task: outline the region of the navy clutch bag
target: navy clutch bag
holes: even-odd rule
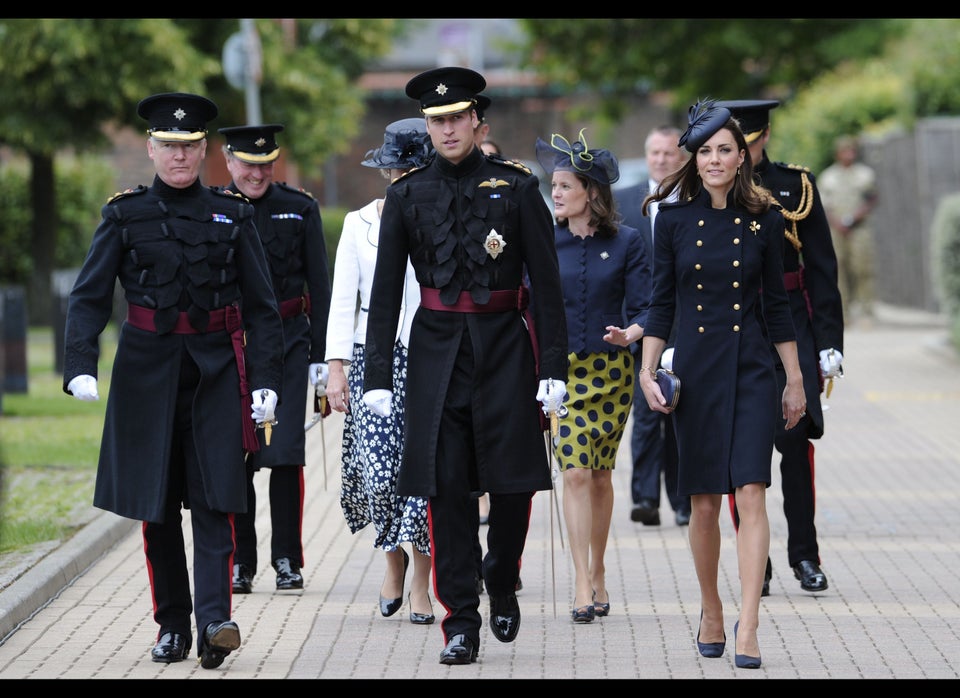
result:
[[[660,367],[656,372],[655,379],[666,401],[668,407],[672,409],[676,408],[680,396],[681,382],[679,378],[671,371]]]

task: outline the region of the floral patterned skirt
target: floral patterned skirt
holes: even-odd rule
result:
[[[407,348],[399,341],[395,343],[393,359],[393,398],[391,416],[385,419],[371,412],[363,402],[364,346],[355,343],[351,364],[348,368],[347,377],[350,395],[350,410],[345,414],[342,449],[340,504],[349,528],[354,534],[372,522],[377,532],[374,547],[393,552],[401,542],[410,542],[423,554],[430,554],[426,499],[419,497],[397,497],[395,493],[398,471],[403,451]]]

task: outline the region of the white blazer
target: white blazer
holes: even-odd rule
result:
[[[348,363],[352,360],[354,344],[365,344],[368,311],[378,248],[380,220],[377,207],[381,199],[376,199],[359,210],[350,212],[346,215],[336,253],[326,340],[326,361],[338,359]],[[408,259],[397,336],[404,345],[408,347],[412,320],[420,301],[420,289],[412,266]]]

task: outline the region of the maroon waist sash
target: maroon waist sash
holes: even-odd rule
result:
[[[535,363],[535,374],[538,380],[540,375],[539,348],[533,317],[529,309],[529,290],[524,284],[517,290],[503,290],[491,291],[490,301],[485,304],[478,304],[474,302],[470,293],[466,291],[460,293],[454,305],[445,305],[440,299],[440,289],[421,286],[421,306],[430,310],[469,313],[500,313],[516,310],[521,312],[529,335]],[[544,430],[549,426],[540,410],[541,426]]]
[[[287,319],[303,313],[309,315],[311,308],[310,296],[303,295],[298,297],[279,302],[279,311],[282,318]]]
[[[250,453],[259,451],[259,443],[252,418],[244,418],[252,412],[252,396],[246,377],[244,346],[245,340],[239,308],[235,304],[209,312],[209,323],[204,333],[226,331],[230,334],[238,369],[240,388],[243,448]],[[127,322],[138,329],[153,332],[157,332],[154,320],[155,310],[132,304],[128,304]],[[172,334],[201,334],[190,323],[186,312],[180,312]]]
[[[803,279],[803,274],[802,269],[795,272],[786,272],[784,275],[784,286],[787,291],[802,289],[804,288]]]

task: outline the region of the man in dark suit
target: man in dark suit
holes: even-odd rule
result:
[[[788,560],[796,578],[804,591],[819,592],[828,589],[828,580],[821,569],[815,522],[814,441],[824,434],[824,417],[820,399],[825,383],[842,374],[844,321],[838,279],[838,266],[830,229],[813,174],[805,167],[769,161],[765,147],[770,138],[769,112],[780,104],[774,100],[733,100],[716,103],[727,108],[740,123],[748,144],[755,174],[781,206],[786,223],[784,254],[784,280],[793,313],[806,398],[806,413],[796,428],[786,430],[780,419],[774,445],[781,455],[780,467],[785,514],[788,526]],[[762,595],[768,595],[773,566],[768,560]],[[785,374],[774,350],[780,392],[785,387]],[[735,526],[739,523],[733,496],[729,500]]]
[[[448,613],[441,624],[446,645],[439,658],[442,664],[468,664],[477,660],[481,622],[473,547],[478,533],[477,503],[470,495],[481,490],[490,494],[489,526],[482,574],[489,598],[491,631],[501,642],[513,642],[520,624],[520,610],[515,592],[534,492],[553,487],[541,426],[540,401],[545,412],[559,410],[567,388],[567,331],[551,214],[539,193],[539,180],[520,164],[485,156],[475,143],[477,96],[487,84],[482,76],[468,68],[446,67],[423,72],[408,82],[405,93],[419,103],[437,156],[427,165],[403,175],[387,188],[368,320],[364,401],[376,414],[389,415],[392,396],[393,349],[408,256],[421,286],[421,302],[411,329],[405,410],[406,435],[396,494],[428,497],[435,591]],[[527,290],[522,283],[526,270],[537,298],[527,314]],[[539,353],[531,341],[534,330]]]
[[[633,423],[631,446],[633,462],[631,493],[634,506],[631,511],[631,520],[647,526],[660,526],[660,509],[661,477],[678,526],[688,525],[690,518],[690,498],[677,495],[677,455],[672,416],[649,409],[642,391],[638,390],[634,394]],[[647,232],[649,259],[653,259],[653,230],[657,209],[657,202],[651,202],[647,216],[642,215],[642,205],[645,198],[656,189],[662,179],[682,166],[686,159],[686,151],[677,144],[683,131],[673,126],[663,125],[650,130],[645,141],[645,153],[648,170],[648,180],[627,188],[613,191],[624,224]],[[672,355],[672,342],[663,355],[669,359]],[[637,370],[645,363],[638,358],[636,364]],[[640,352],[639,342],[635,351]]]

